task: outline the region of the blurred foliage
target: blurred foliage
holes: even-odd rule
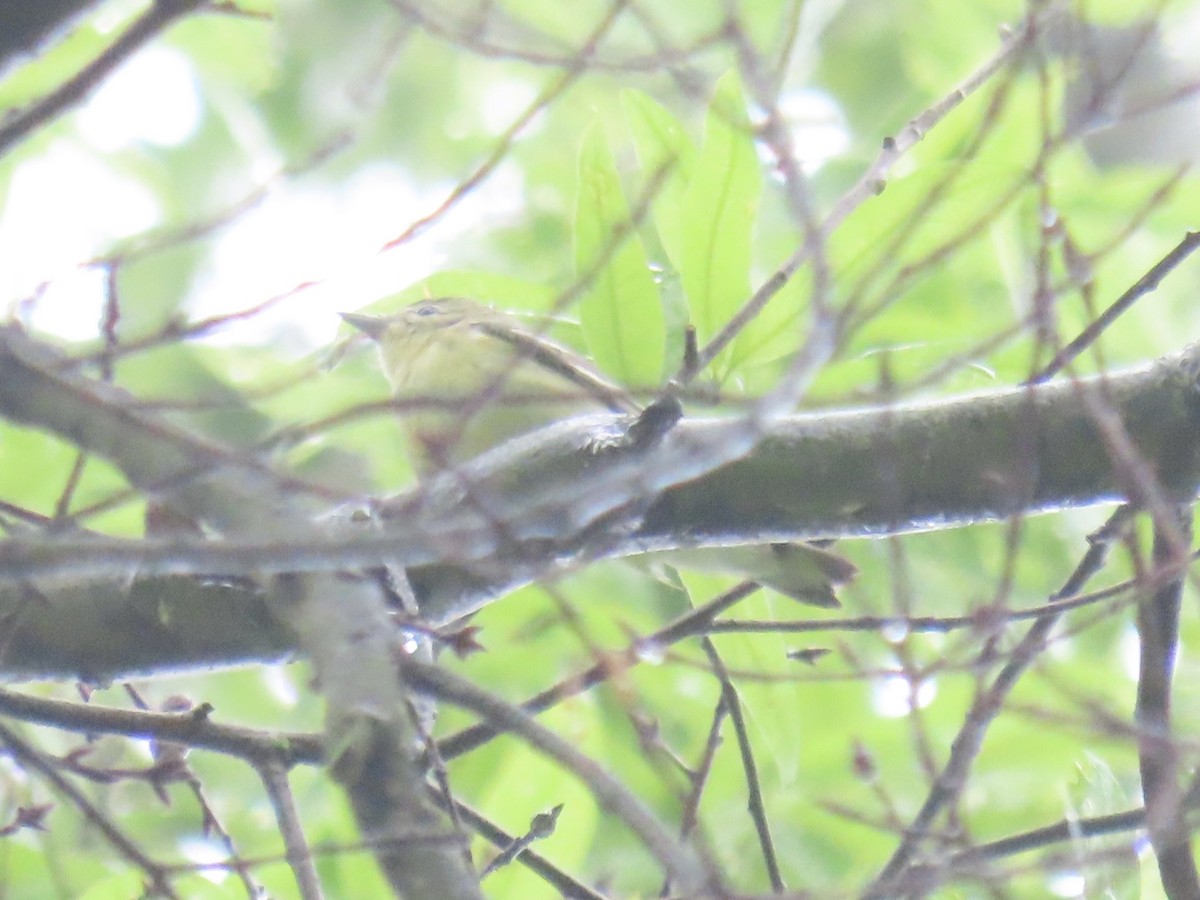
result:
[[[338,326],[335,311],[461,293],[519,312],[557,314],[551,332],[630,385],[660,384],[679,370],[688,323],[703,346],[807,239],[762,121],[780,115],[818,223],[853,186],[884,144],[983,65],[1025,11],[1015,0],[931,0],[899,10],[891,0],[588,3],[263,1],[187,16],[153,44],[186,62],[198,111],[193,127],[174,142],[137,138],[140,94],[127,87],[125,136],[103,147],[78,109],[38,129],[0,160],[0,255],[21,272],[2,283],[11,312],[101,370],[105,303],[118,352],[111,377],[167,415],[210,437],[277,455],[351,499],[398,490],[412,481],[394,420],[353,410],[388,393],[369,355]],[[837,314],[837,344],[804,401],[810,407],[929,397],[1015,384],[1049,359],[1034,322],[1065,344],[1194,227],[1200,181],[1164,166],[1099,167],[1060,122],[1060,99],[1079,62],[1031,52],[1003,67],[922,137],[823,240],[827,300]],[[719,636],[713,641],[739,688],[785,882],[818,895],[861,891],[925,797],[984,675],[996,672],[979,628],[927,634],[901,627]],[[961,848],[1075,817],[1117,812],[1140,803],[1134,740],[1108,723],[1131,721],[1131,600],[1072,612],[991,729],[955,815]],[[847,543],[863,573],[843,594],[845,617],[954,616],[1039,606],[1063,584],[1104,515],[1088,509],[1008,524]],[[662,583],[602,565],[508,597],[477,615],[486,652],[442,661],[515,702],[569,677],[730,585],[697,575]],[[543,717],[675,823],[690,784],[676,763],[698,764],[719,689],[695,640],[643,650],[642,661]],[[516,835],[538,813],[565,802],[555,835],[534,849],[617,896],[655,896],[661,877],[652,859],[571,777],[507,736],[448,765],[460,796]],[[75,453],[53,438],[0,425],[0,500],[43,516],[83,512],[76,524],[121,535],[140,533],[139,500],[103,504],[123,487],[113,470],[91,459],[64,504]],[[142,881],[61,799],[43,832],[24,830],[0,844],[0,882],[12,897],[130,897]],[[772,389],[810,333],[814,278],[811,258],[701,378],[731,400]],[[1059,864],[1023,855],[956,882],[950,897],[1027,896],[1043,897],[1064,873],[1085,878],[1088,896],[1136,897],[1142,873],[1129,837],[1057,847]],[[142,684],[152,702],[179,692],[215,704],[217,718],[271,730],[320,727],[318,707],[300,664],[287,671],[218,673]],[[194,765],[214,810],[273,897],[295,896],[275,822],[254,772],[222,756],[194,752]],[[1147,360],[1197,337],[1195,265],[1179,268],[1079,360],[1079,372]],[[702,836],[732,885],[749,892],[769,889],[729,722],[700,806]],[[291,780],[328,896],[382,896],[384,888],[339,796],[316,772],[297,770]],[[0,80],[0,107],[31,104],[95,57],[144,7],[109,0]],[[200,811],[180,784],[164,807],[144,785],[123,782],[94,789],[109,815],[154,859],[199,862]],[[93,183],[135,184],[152,200],[152,224],[131,230],[89,208],[88,193],[28,195],[86,162]],[[44,785],[9,765],[0,819],[50,798]],[[484,882],[490,897],[553,897],[555,893],[518,865]],[[756,595],[733,610],[738,619],[825,619],[778,596]],[[178,883],[187,897],[245,896],[233,874],[206,872]],[[1195,730],[1195,661],[1182,654],[1180,728]],[[1162,4],[1087,4],[1107,25],[1125,25]],[[65,753],[84,739],[29,727],[45,752]],[[1177,3],[1164,14],[1164,29],[1195,22],[1196,4]],[[1134,571],[1120,551],[1102,575],[1111,584]],[[1023,630],[1015,624],[990,649],[1001,661]],[[832,651],[810,667],[786,653],[813,647]],[[439,735],[470,723],[466,714],[444,710]],[[125,766],[148,757],[133,743],[113,749]],[[1118,846],[1123,855],[1089,867],[1088,853]],[[112,275],[108,287],[74,281],[81,271]],[[909,683],[916,709],[888,691]],[[1183,626],[1188,651],[1198,640],[1192,617]],[[110,688],[96,702],[127,702]]]

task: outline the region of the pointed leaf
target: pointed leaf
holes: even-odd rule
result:
[[[628,90],[622,93],[622,104],[627,125],[631,134],[641,167],[647,179],[652,178],[662,169],[669,168],[659,193],[653,202],[654,220],[661,244],[672,264],[678,270],[683,255],[682,232],[684,194],[697,151],[678,120],[665,108],[641,91]]]
[[[598,366],[628,385],[647,386],[659,383],[664,366],[665,324],[661,301],[642,245],[630,222],[630,215],[609,145],[601,127],[595,123],[584,136],[580,155],[575,227],[576,270],[591,280],[580,305],[581,321],[589,349]]]
[[[751,292],[751,239],[756,212],[762,189],[762,178],[739,80],[734,71],[720,78],[707,116],[704,141],[684,200],[682,280],[692,319],[701,341],[709,340],[748,299]],[[717,375],[725,376],[733,361],[733,353],[727,352],[717,366]]]

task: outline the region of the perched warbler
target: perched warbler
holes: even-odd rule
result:
[[[530,329],[514,317],[465,298],[440,298],[417,302],[390,316],[342,314],[344,320],[376,341],[382,365],[397,400],[404,404],[402,416],[415,469],[421,476],[472,457],[514,437],[570,416],[604,411],[636,413],[639,407],[627,391],[610,381],[580,354]],[[804,602],[825,606],[838,605],[832,588],[850,579],[857,570],[848,560],[807,543],[776,543],[660,552],[648,555],[665,564],[740,575]]]

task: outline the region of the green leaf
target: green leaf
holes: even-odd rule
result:
[[[642,168],[648,178],[653,178],[664,169],[668,170],[653,204],[654,220],[659,239],[671,263],[678,269],[683,258],[682,231],[684,195],[697,152],[694,145],[675,116],[654,100],[640,91],[626,90],[621,95],[625,118]]]
[[[81,900],[114,900],[114,898],[144,895],[145,882],[142,876],[134,871],[126,871],[93,882],[89,885],[84,893],[78,895]]]
[[[647,387],[658,383],[663,372],[665,343],[665,321],[660,297],[641,243],[631,223],[629,210],[608,142],[599,124],[593,124],[584,135],[580,154],[575,223],[575,267],[581,277],[589,277],[588,288],[580,304],[581,320],[588,347],[598,366],[627,384]]]
[[[709,340],[748,299],[751,292],[751,242],[754,221],[762,188],[762,179],[739,81],[735,71],[720,78],[708,113],[704,140],[683,204],[683,252],[680,275],[700,341]],[[723,354],[717,365],[717,376],[725,377],[738,356],[736,346]]]

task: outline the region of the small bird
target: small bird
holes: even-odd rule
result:
[[[606,411],[634,414],[641,410],[628,391],[608,379],[580,354],[531,329],[512,316],[466,298],[450,297],[419,301],[390,316],[342,313],[343,320],[376,341],[383,370],[400,405],[414,467],[421,477],[477,455],[508,440],[571,416]],[[657,552],[648,555],[668,565],[740,575],[806,603],[827,607],[839,605],[833,589],[857,573],[853,564],[839,555],[807,543],[768,544]]]
[[[525,328],[516,318],[463,297],[420,301],[389,317],[342,313],[342,318],[377,342],[382,367],[398,400],[404,405],[403,421],[418,474],[424,475],[475,456],[507,440],[572,415],[601,411],[635,413],[638,408],[625,390],[610,381],[576,352]]]

